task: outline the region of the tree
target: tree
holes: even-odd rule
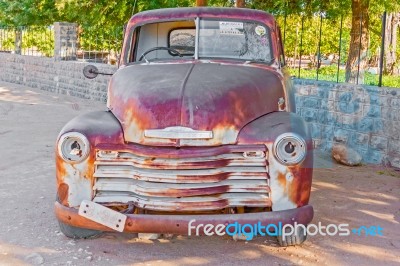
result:
[[[352,20],[351,33],[350,46],[348,55],[348,59],[346,65],[346,82],[355,83],[363,83],[364,71],[367,66],[367,54],[369,38],[369,0],[352,0]]]
[[[22,46],[22,30],[21,26],[28,26],[32,25],[39,26],[47,26],[53,22],[57,17],[57,11],[55,5],[55,0],[10,0],[6,1],[0,1],[0,26],[12,26],[14,29],[14,49],[16,54],[21,54]]]
[[[246,5],[245,0],[236,0],[236,5],[235,6],[240,8],[244,8]]]
[[[385,56],[384,73],[393,75],[394,74],[397,62],[397,39],[398,29],[400,26],[400,13],[393,12],[388,14],[386,19],[385,38],[385,47],[384,45]]]
[[[0,25],[7,26],[22,26],[37,25],[35,26],[44,25],[48,25],[53,23],[58,17],[58,12],[56,8],[55,0],[9,0],[5,1],[0,1]]]
[[[207,6],[207,0],[196,0],[196,6]]]

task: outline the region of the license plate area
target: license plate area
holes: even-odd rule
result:
[[[103,225],[120,232],[123,232],[125,225],[127,217],[125,215],[98,204],[91,201],[84,200],[81,203],[79,210],[79,215]]]

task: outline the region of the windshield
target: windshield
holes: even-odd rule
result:
[[[268,62],[272,61],[270,35],[267,27],[261,24],[254,22],[220,21],[212,20],[200,20],[199,41],[199,58],[205,57],[226,58],[230,58],[254,61],[259,61]]]
[[[219,20],[211,19],[197,19],[196,21],[192,20],[172,21],[154,23],[146,24],[135,29],[135,32],[131,35],[137,46],[133,46],[133,55],[130,60],[137,61],[156,61],[166,59],[192,58],[207,59],[213,58],[224,59],[235,59],[271,63],[273,59],[271,49],[271,38],[269,28],[260,22]]]

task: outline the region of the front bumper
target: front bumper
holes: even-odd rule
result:
[[[236,222],[243,224],[254,224],[260,222],[264,226],[271,224],[279,225],[279,223],[286,224],[293,224],[296,222],[299,224],[307,224],[311,222],[314,213],[312,205],[305,205],[305,206],[293,209],[278,211],[254,213],[234,214],[206,215],[173,215],[133,214],[127,215],[125,227],[123,232],[136,233],[166,233],[184,235],[188,235],[188,225],[191,220],[196,220],[195,224],[211,224],[215,226],[219,224],[228,224]],[[57,219],[61,222],[72,226],[102,231],[114,231],[114,230],[79,215],[77,209],[68,207],[56,202],[55,205],[55,212]]]

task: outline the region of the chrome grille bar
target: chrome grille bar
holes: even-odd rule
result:
[[[230,207],[246,206],[251,207],[265,207],[270,206],[270,189],[269,185],[268,164],[266,160],[266,146],[259,145],[256,150],[254,144],[248,149],[232,145],[234,147],[197,149],[191,156],[186,157],[181,154],[171,152],[163,148],[170,156],[156,156],[157,152],[154,152],[154,156],[144,148],[140,148],[142,153],[139,155],[126,149],[122,151],[114,150],[100,150],[96,151],[95,171],[94,176],[97,180],[93,188],[95,192],[94,202],[107,204],[130,203],[142,208],[163,211],[191,211],[214,210]],[[152,151],[157,148],[151,147]]]

